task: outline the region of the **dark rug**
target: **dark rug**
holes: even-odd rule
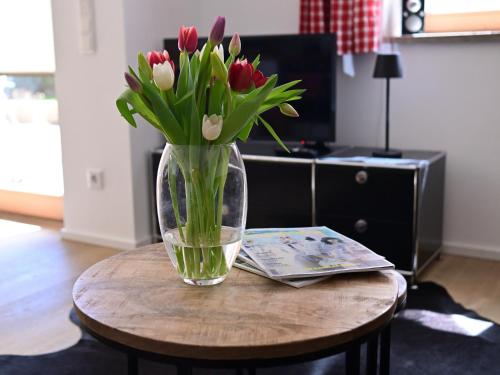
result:
[[[465,375],[472,374],[500,374],[500,326],[484,318],[454,302],[445,289],[433,283],[421,283],[414,289],[409,289],[407,307],[394,320],[392,332],[391,374],[434,374],[438,375],[449,374]],[[57,375],[68,374],[81,375],[85,374],[96,375],[126,374],[126,356],[98,342],[86,333],[76,345],[65,350],[45,355],[33,356],[20,356],[8,355],[0,356],[0,375],[31,375],[38,374]],[[344,370],[344,355],[332,357],[300,365],[256,370],[258,374],[289,374],[293,375],[312,374],[342,374]],[[176,374],[174,367],[140,359],[139,370],[140,375],[167,374]],[[194,369],[194,374],[234,374],[234,371]],[[73,311],[69,317],[75,324],[81,325]]]

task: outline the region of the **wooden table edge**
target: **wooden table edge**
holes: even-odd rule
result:
[[[90,333],[102,338],[111,343],[115,343],[121,346],[142,352],[148,352],[164,356],[205,361],[233,360],[237,361],[252,360],[267,360],[300,356],[340,347],[350,342],[362,339],[382,329],[392,320],[397,306],[398,298],[397,293],[394,297],[391,305],[375,319],[357,327],[355,331],[347,331],[340,334],[319,337],[308,340],[293,341],[283,344],[244,346],[222,346],[210,347],[167,342],[135,335],[131,333],[111,327],[92,318],[81,311],[75,299],[75,289],[78,282],[78,278],[74,285],[72,293],[74,307],[78,317],[85,327],[89,329]],[[108,335],[112,332],[120,332],[120,339],[109,339],[117,335]],[[390,278],[394,284],[398,282],[392,274]],[[195,352],[204,354],[194,356]],[[335,345],[330,344],[333,338]]]

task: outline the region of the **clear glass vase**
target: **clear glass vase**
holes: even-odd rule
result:
[[[214,285],[223,281],[232,267],[240,248],[246,221],[247,207],[247,188],[244,164],[236,144],[223,145],[166,145],[160,161],[157,178],[157,210],[160,227],[164,244],[171,260],[184,282],[193,285]]]

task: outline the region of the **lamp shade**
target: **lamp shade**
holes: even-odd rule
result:
[[[376,62],[373,74],[373,78],[401,78],[403,75],[402,68],[401,59],[399,54],[377,54]]]

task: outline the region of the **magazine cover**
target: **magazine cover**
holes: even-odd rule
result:
[[[285,278],[319,276],[351,272],[371,271],[394,268],[394,265],[359,243],[326,227],[307,227],[309,228],[257,229],[250,229],[245,232],[242,248],[248,257],[255,262],[259,268],[273,278]]]

